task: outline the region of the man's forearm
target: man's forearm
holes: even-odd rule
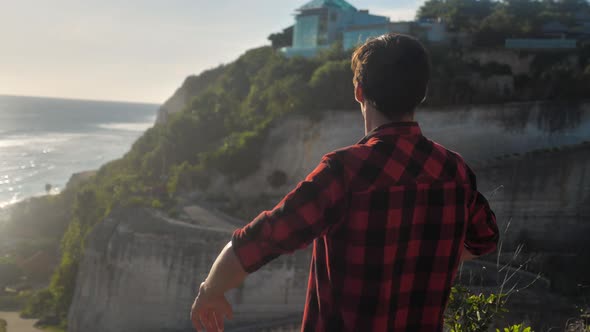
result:
[[[203,286],[205,287],[206,291],[215,294],[223,294],[229,290],[238,287],[244,280],[248,274],[244,270],[235,253],[230,242],[223,249],[215,261],[208,276],[205,281]]]

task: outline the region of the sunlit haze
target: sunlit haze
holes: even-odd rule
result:
[[[16,1],[3,1],[0,12],[0,94],[59,97],[104,100],[118,100],[161,103],[172,94],[186,76],[231,61],[248,49],[268,43],[267,36],[292,24],[294,10],[304,4],[306,0],[259,0],[255,1],[233,0],[214,1],[194,0],[178,0],[86,1],[64,0],[44,1],[20,0]],[[413,0],[351,0],[358,9],[369,9],[372,13],[390,16],[393,20],[412,19],[420,2]]]

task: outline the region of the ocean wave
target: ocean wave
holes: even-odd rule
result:
[[[0,209],[3,209],[9,206],[17,203],[23,200],[23,199],[18,191],[16,194],[15,192],[9,200],[1,201],[0,202]]]
[[[100,124],[96,127],[103,129],[114,130],[125,131],[142,132],[153,126],[155,120],[152,120],[148,122],[132,123],[133,122],[106,123]]]
[[[0,138],[0,148],[9,148],[22,147],[41,146],[43,149],[44,153],[48,153],[52,151],[52,145],[63,143],[83,136],[79,134],[62,134],[50,133],[52,134],[41,135],[43,136],[35,135],[16,135],[8,136]]]
[[[13,190],[10,199],[2,201],[0,199],[0,210],[6,208],[30,198],[35,197],[47,196],[47,192],[39,192],[35,194],[31,195],[24,196],[22,192]],[[50,196],[61,194],[61,188],[57,187],[53,187],[49,193]],[[18,187],[22,190],[22,185]]]

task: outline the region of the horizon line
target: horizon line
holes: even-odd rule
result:
[[[47,99],[51,99],[73,101],[100,102],[113,103],[134,104],[155,105],[160,106],[164,104],[160,102],[159,103],[155,102],[141,101],[120,100],[102,99],[98,99],[78,97],[62,97],[54,96],[32,95],[8,94],[0,93],[0,97],[28,98]]]

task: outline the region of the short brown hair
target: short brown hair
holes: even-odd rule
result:
[[[377,110],[390,118],[399,115],[412,113],[425,97],[430,76],[430,62],[428,54],[422,44],[414,38],[406,35],[396,34],[387,34],[369,40],[355,51],[352,57],[352,69],[354,73],[354,84],[362,87],[365,99],[373,104]]]

